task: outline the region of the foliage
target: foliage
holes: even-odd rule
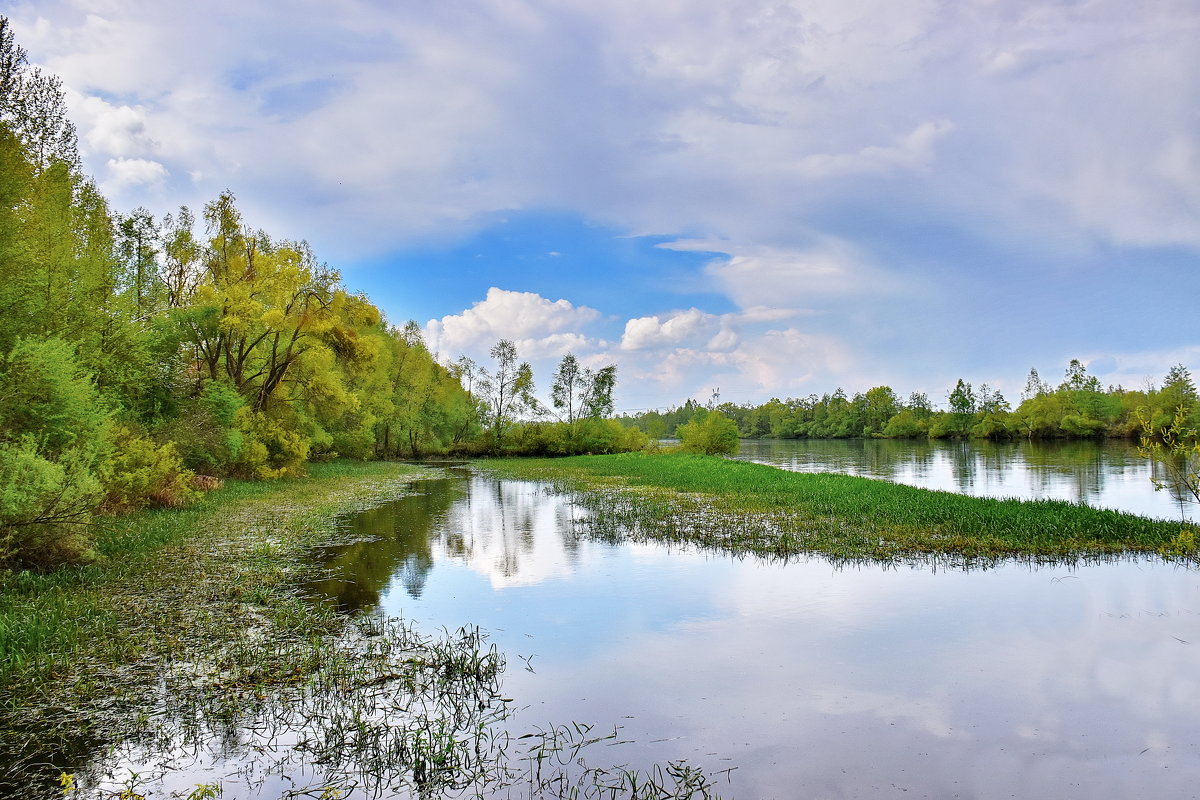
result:
[[[1200,428],[1200,403],[1188,370],[1181,365],[1172,367],[1161,389],[1128,390],[1118,386],[1102,390],[1096,377],[1088,375],[1081,361],[1071,361],[1058,388],[1051,388],[1031,369],[1019,404],[1014,410],[1000,392],[983,383],[977,388],[960,378],[948,392],[945,410],[936,410],[923,392],[913,392],[903,401],[889,386],[878,386],[849,397],[841,387],[831,393],[782,400],[776,397],[759,406],[724,403],[717,408],[736,423],[739,437],[806,438],[840,438],[873,437],[899,438],[1068,439],[1108,437],[1137,438],[1142,430],[1136,409],[1146,406],[1157,429],[1169,425],[1179,404],[1185,405],[1189,425]],[[653,410],[621,419],[622,423],[642,430],[655,439],[667,436],[702,412],[701,406],[692,400],[666,411]]]
[[[518,363],[516,346],[509,340],[500,340],[489,352],[496,363],[494,371],[479,370],[478,389],[491,439],[491,447],[498,452],[503,448],[505,429],[518,417],[524,414],[538,414],[541,409],[534,396],[533,374],[529,364],[525,362]]]
[[[90,375],[81,368],[71,345],[56,339],[20,339],[0,364],[0,564],[40,566],[86,558],[89,554],[91,513],[104,494],[96,473],[109,455],[112,434],[109,415],[102,406]]]
[[[686,452],[713,455],[735,454],[738,448],[738,433],[736,425],[731,419],[719,411],[711,411],[698,415],[686,424],[679,427],[678,434],[681,441],[681,449]]]
[[[106,493],[103,507],[108,511],[122,511],[154,505],[165,507],[177,507],[185,505],[195,499],[197,493],[192,487],[194,473],[185,468],[173,442],[160,445],[126,427],[121,427],[116,432],[112,457],[105,462],[100,472],[101,483]]]
[[[1192,501],[1200,503],[1200,433],[1189,421],[1188,407],[1180,405],[1168,426],[1155,426],[1155,417],[1149,409],[1139,409],[1138,413],[1143,429],[1139,451],[1142,455],[1162,466],[1167,475],[1167,480],[1155,480],[1156,489],[1173,488],[1182,496],[1190,495]]]

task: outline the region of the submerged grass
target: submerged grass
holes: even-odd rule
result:
[[[761,464],[697,455],[633,453],[556,459],[489,461],[486,467],[502,475],[547,480],[569,489],[580,490],[578,502],[589,512],[584,521],[595,534],[613,536],[624,530],[641,537],[693,543],[725,550],[771,556],[817,553],[840,559],[889,561],[932,557],[961,563],[1012,557],[1040,560],[1068,561],[1148,552],[1195,563],[1198,553],[1179,549],[1180,538],[1196,527],[1055,500],[1010,500],[979,498],[845,475],[796,473]]]

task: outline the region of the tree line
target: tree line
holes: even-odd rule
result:
[[[82,169],[60,79],[30,66],[5,17],[0,17],[0,569],[93,559],[94,515],[144,507],[184,505],[226,476],[266,479],[300,475],[309,461],[333,458],[397,458],[437,453],[598,452],[641,446],[642,435],[602,418],[611,414],[615,367],[588,370],[568,355],[555,378],[552,408],[542,408],[533,397],[533,375],[510,341],[497,344],[491,370],[464,359],[444,366],[428,351],[416,322],[395,327],[367,297],[347,290],[337,271],[319,260],[306,242],[281,239],[245,223],[232,192],[223,192],[197,214],[185,206],[158,219],[146,208],[118,214]]]
[[[1016,408],[998,391],[985,384],[975,387],[960,378],[948,392],[945,409],[936,408],[925,393],[915,392],[903,399],[889,386],[878,386],[849,397],[841,388],[831,393],[782,400],[774,398],[760,405],[719,404],[714,409],[733,421],[741,438],[901,438],[1031,440],[1110,438],[1161,440],[1171,436],[1195,439],[1195,431],[1200,428],[1200,399],[1189,370],[1181,364],[1171,368],[1160,387],[1132,390],[1117,386],[1103,387],[1079,360],[1071,360],[1059,385],[1051,386],[1032,368]],[[622,418],[622,422],[657,438],[671,436],[707,409],[691,400],[665,412],[653,410]]]

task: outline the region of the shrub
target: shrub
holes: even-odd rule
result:
[[[303,468],[308,456],[309,444],[306,438],[288,426],[283,420],[244,407],[238,410],[236,417],[238,428],[243,436],[243,445],[236,467],[248,477],[263,479],[298,476],[303,474]]]
[[[157,429],[155,439],[174,443],[184,466],[196,472],[224,474],[241,458],[244,438],[236,419],[237,413],[245,404],[243,399],[233,387],[219,382],[209,382],[199,395],[187,404],[180,416]]]
[[[86,561],[92,558],[90,529],[91,513],[103,496],[102,487],[87,463],[77,452],[72,452],[59,459],[52,460],[42,456],[34,439],[27,436],[16,442],[0,443],[0,564],[7,566],[46,568],[59,564]]]
[[[739,445],[738,431],[734,421],[719,411],[710,411],[706,413],[697,413],[690,422],[678,427],[677,434],[680,439],[680,447],[685,452],[713,455],[735,454]]]
[[[116,511],[140,508],[150,505],[177,507],[185,505],[196,498],[198,494],[192,486],[193,473],[185,467],[173,443],[159,444],[122,426],[117,432],[112,456],[102,468],[100,478],[106,493],[104,504],[105,510]]]
[[[20,339],[0,362],[0,564],[44,568],[61,563],[87,560],[92,557],[90,528],[91,514],[104,496],[96,472],[111,453],[112,426],[89,374],[80,367],[72,346],[57,339]]]

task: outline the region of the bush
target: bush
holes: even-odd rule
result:
[[[177,507],[185,505],[199,496],[192,486],[193,473],[185,468],[174,444],[170,442],[160,445],[123,427],[117,431],[113,455],[103,467],[100,476],[105,492],[104,509],[111,512],[134,509],[154,505],[165,507]]]
[[[244,438],[236,419],[237,413],[245,404],[243,399],[233,387],[219,382],[209,382],[199,395],[187,404],[180,416],[158,428],[154,437],[160,441],[174,443],[184,466],[196,472],[212,474],[226,474],[241,458]]]
[[[734,421],[718,411],[696,413],[691,421],[678,427],[677,434],[680,439],[680,448],[685,452],[713,455],[735,454],[739,446],[738,430]]]
[[[244,407],[238,410],[236,417],[238,428],[243,437],[243,446],[236,466],[245,476],[261,479],[302,476],[304,465],[308,457],[309,445],[308,439],[292,429],[282,420]]]
[[[0,562],[6,566],[49,567],[60,563],[84,561],[92,557],[90,528],[91,514],[104,496],[96,472],[112,452],[112,426],[89,374],[81,368],[72,346],[58,339],[20,339],[0,362]]]
[[[0,564],[12,567],[48,568],[63,563],[90,561],[95,555],[91,548],[92,539],[89,526],[92,511],[103,497],[102,487],[86,461],[76,450],[53,460],[42,455],[33,436],[26,436],[18,441],[0,443]]]

